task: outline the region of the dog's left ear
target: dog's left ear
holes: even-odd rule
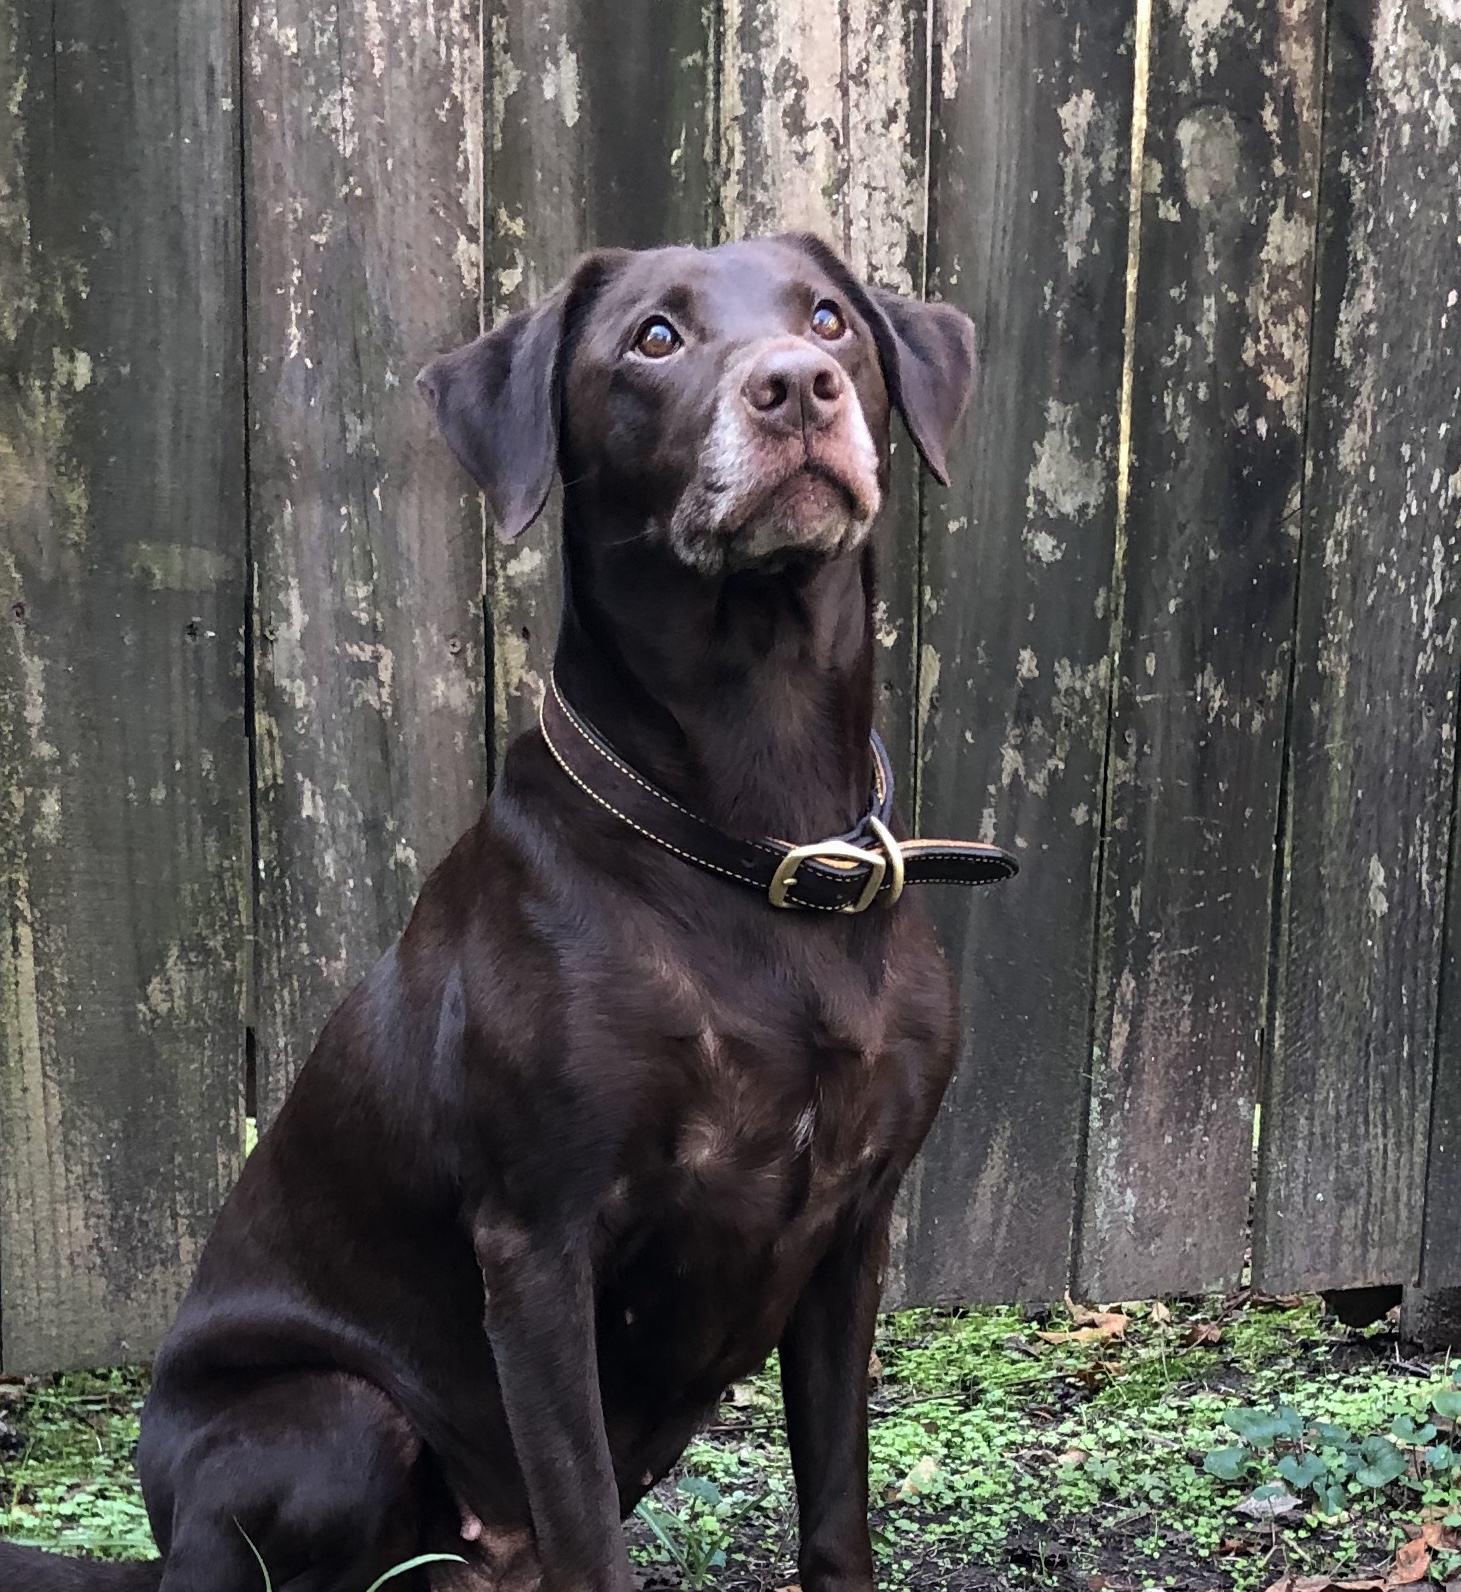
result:
[[[528,528],[544,508],[557,466],[559,431],[559,385],[565,333],[579,305],[599,288],[612,263],[611,251],[599,251],[580,260],[566,281],[530,310],[519,312],[467,345],[429,363],[418,376],[417,385],[432,406],[436,422],[453,453],[485,495],[501,539],[510,540]]]
[[[869,317],[890,394],[925,464],[942,485],[948,485],[946,450],[973,391],[977,368],[977,334],[971,318],[949,304],[923,302],[874,286],[864,290],[877,313]]]
[[[948,485],[946,450],[973,390],[977,366],[977,338],[972,320],[951,305],[925,302],[860,282],[837,253],[816,235],[802,234],[792,239],[838,280],[872,330],[888,392],[925,464],[941,484]]]

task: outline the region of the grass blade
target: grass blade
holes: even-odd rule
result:
[[[431,1553],[418,1556],[395,1566],[377,1578],[366,1591],[376,1592],[388,1582],[413,1569],[432,1563],[452,1562],[462,1564],[466,1562],[458,1554]]]
[[[250,1549],[259,1565],[263,1578],[265,1592],[273,1592],[273,1583],[267,1566],[260,1551],[249,1535],[235,1517],[234,1523]]]

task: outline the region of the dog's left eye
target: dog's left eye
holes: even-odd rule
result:
[[[819,337],[825,340],[833,341],[842,337],[846,330],[846,322],[841,312],[835,304],[824,299],[815,306],[811,318],[811,329]]]
[[[661,317],[652,317],[640,327],[633,345],[635,351],[647,358],[654,359],[664,358],[676,351],[682,344],[682,339],[669,322]]]

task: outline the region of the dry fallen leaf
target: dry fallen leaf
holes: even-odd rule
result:
[[[1050,1331],[1037,1333],[1036,1337],[1051,1344],[1082,1343],[1097,1341],[1119,1341],[1123,1339],[1129,1318],[1122,1314],[1110,1313],[1096,1318],[1096,1324],[1078,1326],[1074,1331]]]
[[[1076,1303],[1067,1290],[1065,1297],[1065,1304],[1070,1315],[1077,1328],[1093,1331],[1098,1335],[1119,1338],[1123,1337],[1130,1318],[1120,1311],[1106,1311],[1094,1310]],[[1042,1333],[1037,1336],[1048,1337]]]
[[[1248,1537],[1228,1537],[1221,1540],[1217,1549],[1218,1555],[1250,1554],[1260,1551],[1260,1545],[1255,1539]]]
[[[1235,1506],[1237,1511],[1259,1520],[1269,1520],[1289,1514],[1301,1507],[1301,1500],[1283,1490],[1271,1491],[1261,1488]]]
[[[1436,1552],[1454,1553],[1461,1550],[1461,1531],[1446,1527],[1442,1520],[1432,1518],[1419,1525],[1405,1524],[1404,1528],[1410,1539],[1397,1550],[1395,1564],[1385,1579],[1387,1588],[1411,1585],[1425,1578],[1431,1567],[1431,1553]]]
[[[927,1491],[933,1485],[939,1474],[940,1468],[936,1459],[929,1455],[924,1455],[912,1468],[898,1488],[898,1496],[905,1498],[915,1497]]]
[[[1035,1335],[1041,1340],[1053,1344],[1061,1344],[1075,1342],[1080,1343],[1094,1341],[1104,1338],[1108,1335],[1096,1327],[1087,1326],[1068,1331],[1039,1332]]]
[[[1218,1324],[1210,1322],[1197,1322],[1190,1326],[1185,1340],[1188,1346],[1212,1346],[1221,1343],[1222,1329]]]
[[[1156,1301],[1151,1307],[1150,1316],[1153,1321],[1162,1325],[1170,1323],[1172,1319],[1170,1308],[1160,1301]]]
[[[1091,1390],[1097,1389],[1106,1382],[1125,1375],[1125,1369],[1117,1362],[1106,1360],[1093,1362],[1070,1373],[1072,1379],[1078,1381]]]
[[[1395,1563],[1386,1578],[1386,1585],[1390,1587],[1409,1585],[1423,1580],[1428,1572],[1430,1563],[1430,1547],[1423,1534],[1401,1545],[1396,1554]]]
[[[1079,1325],[1093,1320],[1097,1312],[1076,1303],[1067,1289],[1064,1295],[1064,1301],[1068,1312],[1073,1320]]]
[[[1074,1467],[1084,1464],[1089,1457],[1089,1452],[1072,1446],[1058,1455],[1054,1461],[1058,1465]]]
[[[880,1386],[885,1378],[884,1366],[875,1351],[870,1354],[868,1366],[868,1381],[870,1386],[875,1387]]]

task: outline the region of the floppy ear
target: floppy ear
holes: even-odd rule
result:
[[[437,425],[454,454],[485,495],[502,539],[511,539],[526,529],[542,511],[556,470],[558,435],[555,377],[567,291],[562,286],[531,310],[518,313],[467,345],[431,362],[418,376],[417,385],[432,406]]]
[[[941,484],[948,485],[946,450],[971,395],[977,367],[976,331],[971,319],[951,305],[925,302],[859,282],[832,248],[815,235],[807,234],[791,238],[840,282],[872,330],[888,392],[925,464]]]
[[[436,422],[453,453],[484,493],[502,540],[514,539],[531,525],[545,505],[557,466],[559,434],[559,378],[565,331],[577,305],[602,282],[611,256],[607,250],[581,259],[567,280],[530,310],[514,314],[491,331],[426,365],[416,383],[432,406]]]
[[[927,303],[875,287],[867,290],[869,300],[880,314],[870,317],[889,392],[922,459],[941,484],[948,485],[946,450],[973,391],[977,367],[977,344],[974,324],[962,311],[944,303]]]

